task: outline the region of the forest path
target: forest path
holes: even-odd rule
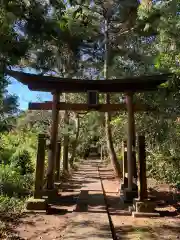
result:
[[[142,239],[148,240],[152,239],[156,240],[160,239],[180,239],[180,218],[177,212],[174,203],[170,200],[171,194],[168,189],[168,185],[163,184],[159,184],[155,181],[150,180],[150,184],[153,190],[164,203],[160,203],[159,208],[165,216],[157,218],[143,218],[139,219],[131,217],[126,206],[120,202],[120,195],[117,190],[119,187],[119,182],[114,176],[114,172],[111,166],[102,164],[98,159],[83,160],[78,171],[73,173],[72,178],[62,184],[61,187],[62,191],[58,201],[54,202],[51,206],[49,214],[43,213],[36,213],[32,214],[28,213],[20,219],[18,226],[13,227],[13,235],[19,236],[15,238],[8,238],[6,239],[37,240],[41,239],[46,240],[60,239],[58,240],[95,239],[93,240],[108,239],[123,239],[121,240],[131,239],[135,240]],[[176,207],[179,206],[176,202]]]
[[[75,211],[63,235],[64,235],[62,239],[64,240],[87,239],[92,240],[96,239],[99,240],[103,239],[110,240],[112,239],[111,229],[110,228],[108,216],[106,209],[106,206],[101,181],[99,174],[99,170],[100,160],[94,159],[87,159],[81,168],[82,174],[86,174],[83,183],[77,203]]]

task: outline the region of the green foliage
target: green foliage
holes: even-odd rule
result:
[[[20,149],[18,148],[15,153],[11,156],[10,161],[12,166],[19,171],[21,175],[31,174],[35,171],[34,170],[31,157],[30,153],[25,149]]]
[[[179,186],[180,182],[180,174],[179,170],[180,166],[179,162],[180,160],[180,156],[177,158],[173,157],[175,156],[165,154],[164,152],[157,152],[154,154],[149,154],[148,159],[148,166],[149,176],[156,178],[158,180],[166,181],[168,183],[174,184],[175,186]]]
[[[0,164],[6,164],[4,165],[9,164],[10,164],[10,159],[13,153],[12,149],[8,149],[4,148],[5,149],[1,149],[0,154]]]
[[[14,213],[20,213],[24,208],[24,200],[21,200],[17,198],[13,197],[9,198],[8,196],[0,195],[0,213],[2,214],[6,214],[6,216],[11,214]]]
[[[31,161],[34,167],[35,163],[36,156],[37,142],[37,134],[32,131],[28,131],[27,129],[23,131],[21,129],[18,131],[16,131],[4,134],[1,136],[2,148],[0,151],[0,156],[3,154],[5,154],[4,151],[7,152],[11,153],[11,156],[16,153],[16,155],[20,154],[23,150],[27,150],[29,155],[29,158],[31,158]],[[3,158],[0,159],[3,161]]]
[[[9,197],[19,197],[24,196],[31,193],[33,181],[33,179],[32,175],[29,174],[22,176],[18,170],[9,165],[5,165],[1,164],[0,167],[0,189],[1,195],[5,195]]]
[[[6,93],[7,79],[3,78],[5,77],[3,75],[2,78],[0,76],[0,131],[1,133],[4,132],[12,130],[15,126],[16,119],[15,118],[15,114],[19,113],[18,112],[18,100],[17,96],[13,95],[10,95]],[[0,75],[2,70],[0,66]],[[0,64],[1,66],[1,62]]]
[[[16,197],[21,197],[31,193],[33,184],[34,172],[35,159],[36,151],[36,141],[33,133],[29,132],[28,133],[14,132],[15,133],[10,132],[2,135],[1,137],[2,145],[0,152],[1,165],[0,166],[0,184],[1,194],[11,197],[15,196]]]

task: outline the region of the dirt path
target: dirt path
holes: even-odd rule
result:
[[[87,160],[82,170],[86,175],[85,181],[84,181],[81,189],[81,193],[77,202],[77,206],[76,211],[73,216],[64,233],[63,240],[87,239],[92,240],[96,239],[97,240],[111,240],[112,236],[105,204],[103,192],[101,182],[99,177],[98,166],[101,162],[98,160]]]
[[[167,193],[166,185],[156,185],[156,183],[151,184],[153,194],[155,194],[163,217],[157,218],[148,218],[140,219],[132,218],[129,214],[127,205],[123,205],[120,201],[120,196],[118,191],[119,183],[114,177],[113,171],[111,167],[103,166],[96,160],[90,161],[89,159],[84,161],[79,170],[73,174],[72,179],[61,185],[62,192],[58,199],[51,203],[49,214],[44,213],[28,214],[21,218],[17,225],[17,226],[12,227],[13,237],[6,239],[37,240],[41,239],[46,240],[60,239],[58,240],[95,239],[93,240],[108,239],[112,239],[109,222],[106,209],[106,204],[107,202],[111,220],[114,226],[116,237],[116,239],[122,240],[131,239],[135,240],[142,239],[148,240],[152,239],[156,240],[160,239],[180,239],[180,218],[176,209],[178,205],[172,199],[172,194]],[[106,198],[104,200],[102,185],[106,194]]]
[[[72,240],[79,239],[100,240],[102,239],[111,240],[112,238],[105,202],[98,170],[99,160],[91,160],[89,159],[84,161],[80,168],[67,183],[62,184],[59,188],[63,189],[59,198],[54,201],[51,201],[51,206],[47,216],[45,213],[27,214],[22,219],[18,227],[16,227],[16,231],[21,239],[36,240],[40,239],[47,240],[57,239],[62,240]]]
[[[114,177],[113,171],[111,167],[100,167],[100,173],[103,183],[104,188],[106,193],[109,210],[114,227],[117,239],[122,240],[128,239],[137,240],[143,239],[144,240],[159,240],[170,239],[168,240],[180,239],[180,214],[179,216],[176,206],[179,204],[174,204],[172,196],[172,193],[168,192],[169,188],[167,184],[158,185],[155,181],[149,180],[149,187],[151,187],[157,199],[157,203],[161,201],[161,205],[157,208],[161,213],[162,217],[156,218],[135,218],[131,217],[127,211],[128,207],[119,202],[120,194],[116,192],[119,185],[119,183]]]
[[[44,211],[44,213],[26,213],[23,218],[21,218],[20,222],[14,231],[19,238],[19,239],[24,240],[37,240],[41,239],[46,240],[61,239],[64,230],[67,226],[71,218],[76,205],[77,199],[79,196],[82,185],[85,181],[85,174],[81,169],[74,173],[71,179],[67,181],[60,185],[61,192],[59,198],[54,201],[51,201],[51,205],[47,215]]]

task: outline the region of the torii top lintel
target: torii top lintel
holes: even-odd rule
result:
[[[50,76],[44,76],[33,74],[26,73],[15,71],[7,70],[5,73],[15,78],[22,83],[28,86],[29,89],[35,91],[54,92],[52,91],[63,92],[69,92],[74,93],[81,92],[85,92],[93,90],[104,93],[108,92],[112,92],[116,93],[121,92],[139,92],[156,90],[159,85],[167,81],[170,74],[162,74],[154,75],[146,76],[148,75],[133,77],[129,77],[120,79],[104,80],[84,80],[78,79],[62,78]]]

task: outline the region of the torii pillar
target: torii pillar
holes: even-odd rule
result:
[[[126,95],[126,99],[128,118],[127,137],[127,158],[128,176],[128,188],[126,189],[124,189],[124,193],[125,201],[130,202],[134,199],[133,198],[137,197],[138,192],[137,189],[134,189],[134,185],[133,178],[135,174],[135,159],[134,154],[135,136],[135,122],[134,117],[133,98],[133,92],[128,92]]]
[[[58,105],[60,98],[60,93],[54,92],[53,95],[52,113],[52,122],[51,131],[50,142],[50,146],[48,160],[48,164],[47,181],[47,189],[50,190],[54,189],[55,171],[55,169],[56,153],[58,134],[58,124],[59,112]]]

